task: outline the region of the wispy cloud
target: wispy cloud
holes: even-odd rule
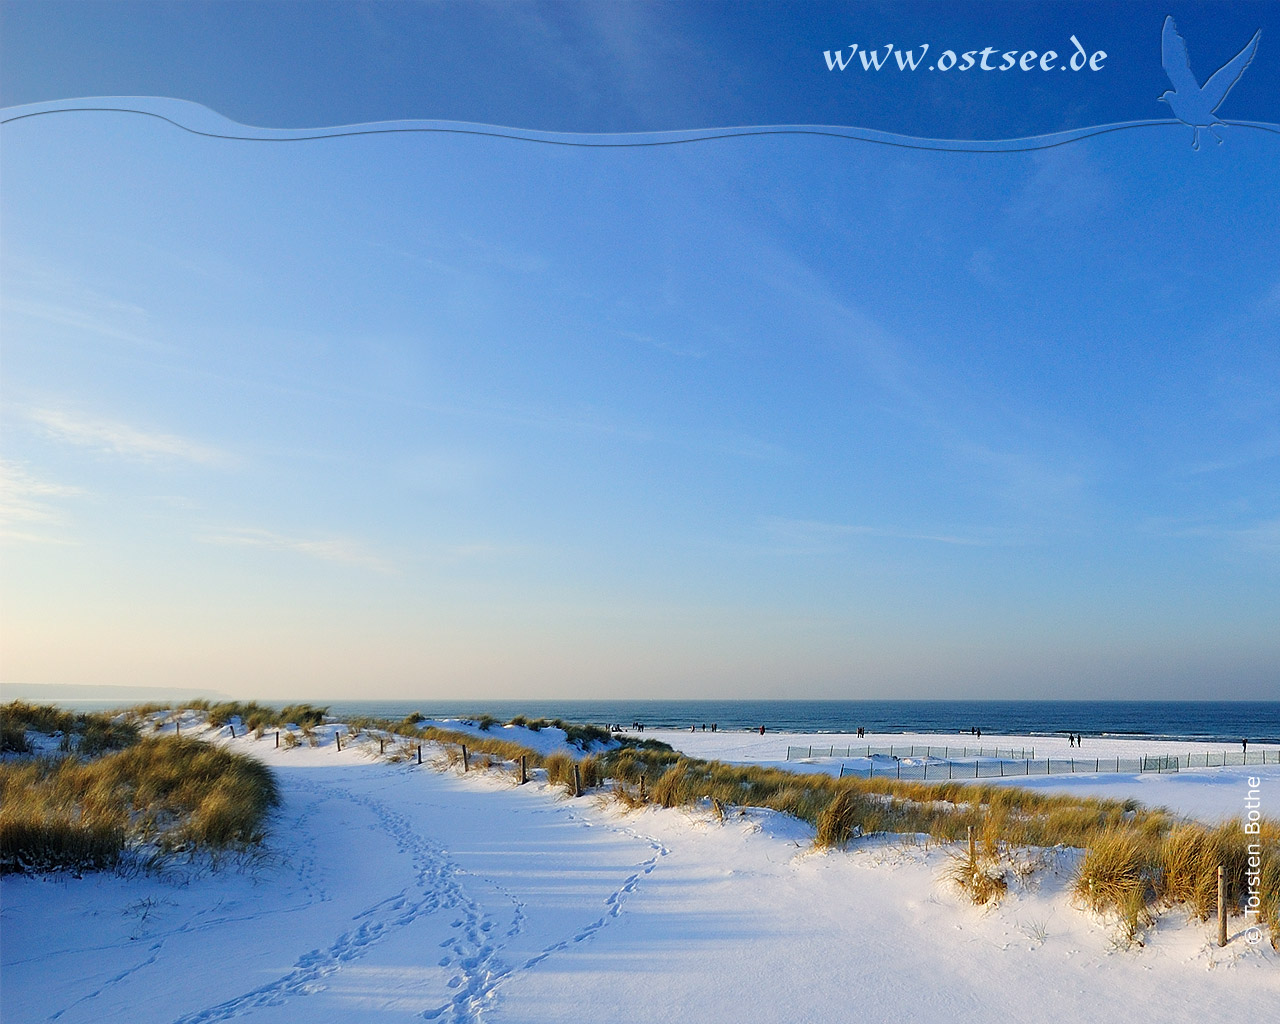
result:
[[[1096,159],[1090,156],[1087,148],[1075,146],[1045,150],[1032,154],[1030,173],[1006,204],[1005,213],[1008,219],[1025,229],[1030,225],[1050,224],[1060,229],[1062,225],[1089,221],[1087,214],[1111,204],[1116,190],[1110,178]]]
[[[1259,522],[1236,531],[1235,535],[1236,541],[1248,550],[1275,555],[1280,554],[1280,518]]]
[[[227,529],[197,537],[203,543],[228,546],[253,547],[301,555],[316,560],[362,568],[382,573],[393,573],[397,571],[390,562],[374,553],[361,543],[348,538],[328,537],[294,537],[259,528],[244,527]]]
[[[7,298],[2,305],[7,312],[68,329],[79,334],[91,334],[150,349],[164,349],[129,325],[142,315],[139,309],[118,304],[103,304],[95,308],[74,306],[59,302],[30,299]]]
[[[61,499],[82,497],[83,492],[77,488],[40,480],[30,474],[24,465],[7,460],[0,460],[0,539],[13,542],[65,544],[69,541],[43,531],[64,524],[66,515],[55,504]]]
[[[1215,460],[1200,462],[1186,466],[1181,471],[1184,476],[1196,476],[1244,468],[1280,458],[1280,437],[1263,441]]]
[[[1202,539],[1225,542],[1231,546],[1253,554],[1280,555],[1280,518],[1259,519],[1251,522],[1224,523],[1201,519],[1184,519],[1162,518],[1148,520],[1144,527],[1151,534],[1172,539]]]
[[[145,430],[115,421],[86,418],[57,409],[33,409],[27,411],[27,417],[55,439],[115,456],[147,460],[175,460],[207,465],[223,465],[233,461],[229,454],[217,448],[176,435],[152,430]]]
[[[1256,307],[1260,312],[1269,313],[1280,313],[1280,279],[1277,279],[1266,289],[1256,303]]]
[[[768,517],[761,521],[764,529],[786,548],[806,552],[830,551],[843,547],[848,540],[859,537],[912,541],[961,546],[984,547],[1011,543],[997,536],[977,537],[942,531],[914,530],[777,517]]]
[[[824,276],[791,256],[760,245],[758,263],[774,287],[789,292],[803,308],[812,336],[826,339],[833,350],[852,356],[852,366],[879,392],[888,414],[919,429],[955,465],[981,472],[987,493],[1022,515],[1042,519],[1046,509],[1058,516],[1074,514],[1087,496],[1086,460],[1035,447],[1035,438],[1059,437],[1061,424],[1037,421],[1036,413],[992,404],[986,395],[969,389],[952,371],[937,366],[925,350],[886,330],[877,319],[843,298]]]
[[[622,330],[617,333],[622,337],[681,358],[697,359],[701,360],[707,357],[706,351],[698,348],[694,348],[667,341],[647,333],[628,330]]]
[[[6,287],[0,301],[10,327],[19,339],[31,324],[55,328],[54,337],[77,339],[88,337],[120,342],[142,350],[171,351],[171,346],[157,341],[151,335],[150,315],[147,310],[135,304],[101,293],[66,265],[52,265],[29,253],[22,258],[12,257],[6,260],[4,268]],[[39,342],[47,344],[47,332],[41,332]]]

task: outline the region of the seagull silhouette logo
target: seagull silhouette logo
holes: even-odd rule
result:
[[[1235,57],[1215,72],[1202,87],[1193,74],[1185,41],[1178,32],[1172,16],[1166,16],[1162,33],[1162,64],[1174,88],[1163,93],[1157,100],[1168,103],[1176,118],[1194,129],[1193,149],[1200,149],[1200,129],[1207,130],[1221,145],[1222,139],[1212,130],[1216,126],[1226,127],[1216,116],[1216,111],[1254,57],[1261,34],[1260,28],[1250,41]]]

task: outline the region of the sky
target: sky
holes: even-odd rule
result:
[[[554,146],[498,137],[414,132],[276,143],[200,137],[138,113],[80,111],[14,120],[0,127],[0,428],[4,523],[0,683],[205,687],[245,698],[783,697],[1277,699],[1280,676],[1280,133],[1235,126],[1193,148],[1192,128],[1173,122],[1021,153],[931,152],[814,135],[755,136],[649,148]],[[361,4],[53,4],[5,3],[0,99],[5,107],[90,96],[164,96],[201,103],[234,122],[280,128],[417,117],[567,132],[625,132],[751,124],[842,124],[934,138],[1004,138],[1169,116],[1159,49],[1165,7],[1081,5]],[[1111,54],[1111,69],[1003,78],[828,70],[822,53],[865,34],[948,47],[1042,48],[1074,35]],[[1201,82],[1263,29],[1259,52],[1218,112],[1227,119],[1280,123],[1280,27],[1273,7],[1171,5]]]

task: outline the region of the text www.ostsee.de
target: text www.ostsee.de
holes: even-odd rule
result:
[[[923,42],[918,48],[903,50],[890,43],[869,50],[854,42],[849,47],[822,53],[829,71],[844,71],[848,68],[877,72],[883,70],[915,71],[924,68],[930,71],[1031,71],[1102,71],[1108,55],[1103,49],[1089,54],[1075,35],[1070,35],[1071,50],[1063,54],[1051,49],[1040,52],[1028,49],[1001,50],[992,46],[960,52],[945,48],[932,62],[925,64],[931,45]]]

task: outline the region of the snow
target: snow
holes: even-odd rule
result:
[[[618,744],[593,741],[585,750],[568,742],[566,731],[556,726],[546,726],[538,730],[509,724],[492,726],[486,730],[472,720],[446,719],[424,719],[417,723],[419,728],[436,728],[491,739],[513,742],[535,751],[544,756],[559,752],[580,756],[584,753],[597,753]]]
[[[1073,907],[1067,891],[1076,853],[1058,850],[995,908],[973,908],[941,880],[954,852],[922,836],[862,839],[845,851],[813,852],[809,827],[772,811],[734,809],[722,823],[708,811],[646,809],[628,814],[594,796],[571,800],[535,781],[521,788],[498,772],[458,773],[380,759],[368,735],[335,749],[332,725],[315,731],[320,745],[287,748],[183,720],[183,735],[207,735],[260,757],[275,769],[285,798],[264,853],[220,864],[177,864],[167,874],[7,877],[0,881],[0,1014],[7,1024],[43,1021],[190,1024],[226,1020],[336,1022],[350,1019],[548,1024],[573,1021],[700,1022],[894,1021],[1109,1020],[1124,1012],[1180,1021],[1193,1004],[1198,1021],[1226,1021],[1261,1012],[1280,998],[1280,958],[1266,943],[1250,947],[1238,934],[1224,950],[1213,944],[1210,926],[1165,913],[1140,947],[1120,949],[1115,925]],[[1112,795],[1147,795],[1149,779],[1168,800],[1233,814],[1243,797],[1241,776],[1221,769],[1168,775],[1033,778],[1033,785],[1112,787]],[[698,753],[758,764],[780,759],[799,737],[770,734],[651,734]],[[1280,777],[1271,765],[1262,785],[1264,808]]]
[[[1262,791],[1277,794],[1272,805],[1280,810],[1280,761],[1276,747],[1250,746],[1251,755],[1265,751],[1273,763],[1219,768],[1183,768],[1175,773],[1089,773],[980,779],[981,784],[1007,785],[1051,793],[1065,793],[1123,800],[1133,798],[1151,807],[1164,807],[1176,813],[1211,822],[1240,815],[1251,777],[1260,779]],[[777,767],[802,773],[819,772],[838,775],[841,764],[866,769],[866,758],[817,757],[800,761],[786,761],[787,746],[812,746],[816,748],[942,746],[978,748],[978,739],[969,735],[903,734],[870,734],[862,738],[847,734],[736,733],[654,730],[644,733],[692,756],[735,763]],[[1143,755],[1240,754],[1241,746],[1235,743],[1202,743],[1085,737],[1082,748],[1069,747],[1066,737],[999,736],[984,734],[981,743],[986,749],[1033,748],[1037,758],[1137,758]],[[925,761],[922,757],[903,759],[904,763]],[[877,758],[877,771],[884,762]]]

